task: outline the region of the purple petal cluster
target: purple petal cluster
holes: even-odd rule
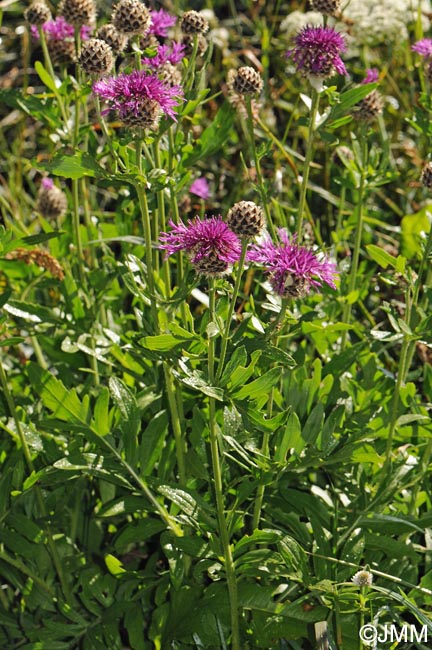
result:
[[[158,37],[164,38],[168,36],[168,29],[176,24],[177,18],[164,10],[160,9],[151,11],[151,15],[152,23],[150,27],[149,34],[152,34]]]
[[[366,71],[366,75],[362,82],[361,81],[362,85],[365,85],[371,83],[377,82],[379,78],[379,71],[375,68],[371,68],[373,69],[367,69]]]
[[[411,46],[411,50],[421,55],[422,56],[427,58],[432,56],[432,38],[425,38],[418,41]]]
[[[287,52],[287,57],[292,56],[298,70],[307,75],[313,75],[319,77],[328,77],[333,75],[335,71],[346,76],[347,70],[340,56],[346,49],[346,44],[343,35],[337,32],[331,27],[326,26],[322,27],[307,26],[299,32],[295,39],[295,47],[291,50]]]
[[[174,65],[178,64],[185,56],[185,47],[182,43],[172,42],[171,45],[159,45],[155,57],[146,57],[142,59],[142,63],[155,69],[159,68],[167,63]]]
[[[110,104],[110,108],[118,111],[120,118],[128,117],[132,114],[139,115],[144,101],[150,100],[158,103],[162,112],[176,121],[174,108],[178,106],[183,95],[183,91],[180,85],[169,86],[159,79],[156,75],[150,74],[143,70],[135,70],[129,74],[124,73],[116,77],[108,77],[93,83],[93,91]]]
[[[191,185],[189,189],[189,192],[197,196],[202,199],[207,200],[210,196],[210,190],[209,185],[207,181],[204,177],[202,177],[195,180]]]
[[[48,21],[43,24],[42,28],[48,39],[60,41],[67,39],[73,39],[75,32],[74,26],[66,21],[63,16],[58,16],[57,18]],[[80,34],[81,40],[85,41],[89,39],[92,29],[91,27],[84,25],[81,27]],[[36,39],[40,38],[37,26],[33,25],[31,27],[31,34]]]
[[[247,253],[247,260],[255,262],[264,266],[264,271],[269,274],[270,283],[275,292],[282,296],[300,296],[310,292],[310,288],[320,288],[324,283],[335,289],[335,278],[337,274],[336,265],[323,255],[318,255],[309,249],[296,244],[296,236],[290,237],[287,232],[281,229],[279,233],[281,243],[276,244],[268,237],[259,244],[253,245]]]
[[[186,224],[182,223],[176,224],[172,221],[168,222],[172,230],[167,233],[161,233],[161,248],[167,251],[168,256],[182,250],[190,254],[192,263],[197,263],[207,257],[216,257],[227,264],[231,264],[239,260],[241,251],[241,242],[220,216],[208,218],[201,220],[198,216]]]

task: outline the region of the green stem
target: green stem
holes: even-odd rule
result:
[[[139,201],[142,224],[145,241],[147,276],[148,287],[150,296],[151,308],[153,323],[157,332],[158,328],[158,317],[156,301],[153,259],[150,216],[148,206],[146,192],[143,185],[143,181],[138,180],[135,185]],[[139,171],[142,175],[141,140],[137,138],[136,145],[136,160]]]
[[[242,247],[240,259],[238,265],[237,274],[232,297],[230,303],[221,345],[221,350],[216,377],[216,382],[218,382],[223,373],[228,342],[232,319],[234,312],[241,281],[247,249],[248,241],[246,237],[242,237]]]
[[[306,197],[311,163],[313,154],[313,144],[315,128],[315,124],[318,111],[319,101],[320,96],[317,90],[312,89],[312,100],[310,112],[309,126],[305,157],[303,169],[297,217],[297,226],[296,230],[298,239],[296,240],[299,244],[302,238],[303,216],[305,211]]]
[[[231,650],[240,650],[240,642],[239,619],[237,586],[234,563],[230,544],[226,516],[225,518],[222,474],[217,434],[215,404],[215,398],[209,397],[209,432],[214,485],[219,532],[224,558],[226,577],[229,595],[231,623]],[[212,335],[208,341],[208,372],[210,385],[214,385],[215,345],[215,341]],[[212,278],[209,289],[209,322],[215,322],[215,290],[214,281]]]
[[[179,483],[181,487],[185,487],[187,474],[186,474],[185,451],[185,442],[182,433],[181,421],[179,415],[178,405],[176,397],[176,393],[173,380],[169,366],[165,363],[163,363],[165,383],[167,393],[171,422],[175,442],[177,463],[179,478]]]
[[[384,481],[387,481],[392,467],[392,453],[393,439],[397,421],[400,399],[400,392],[405,381],[408,370],[408,359],[410,347],[410,336],[404,332],[399,360],[397,376],[390,409],[390,421],[386,447],[386,458],[383,471]],[[406,294],[406,322],[409,324],[411,320],[412,303],[410,297],[410,288],[408,288]]]
[[[99,124],[100,124],[102,132],[104,136],[109,148],[115,164],[120,169],[125,171],[126,167],[123,161],[119,155],[115,150],[113,144],[112,139],[110,135],[104,118],[101,112],[100,102],[99,98],[97,94],[95,94],[94,97],[96,112]]]
[[[47,45],[45,34],[41,25],[38,28],[45,64],[47,68],[49,74],[52,79],[53,83],[53,91],[57,101],[61,113],[65,128],[67,128],[68,121],[68,117],[66,111],[62,98],[57,88],[56,81],[56,76],[52,64],[51,59]]]
[[[185,94],[192,90],[195,78],[195,66],[198,49],[198,35],[194,34],[193,50],[189,59],[187,68],[182,81],[182,84],[185,90]]]
[[[257,182],[262,204],[265,212],[267,224],[273,238],[276,238],[276,232],[273,223],[270,211],[269,204],[262,174],[260,161],[255,144],[254,121],[252,111],[251,98],[248,94],[245,98],[245,100],[247,111],[247,127],[249,132],[252,155],[254,161],[257,178]]]
[[[252,523],[252,531],[259,528],[260,523],[263,500],[264,499],[265,487],[264,483],[262,483],[258,486],[255,499]],[[261,448],[261,455],[266,458],[269,456],[269,448],[270,432],[265,430],[263,437]],[[269,397],[267,408],[267,417],[271,419],[273,406],[274,392],[274,388],[272,387]]]
[[[162,189],[157,192],[157,210],[158,218],[154,220],[155,226],[155,240],[159,241],[159,231],[166,232],[166,223],[165,202],[164,189]],[[167,260],[164,255],[162,258],[162,269],[167,297],[169,297],[171,292],[171,288],[170,271],[168,259]],[[161,160],[159,143],[159,139],[156,139],[154,143],[154,153],[155,165],[157,169],[161,169]],[[160,261],[157,256],[157,261]]]
[[[72,225],[74,236],[74,242],[76,247],[77,253],[78,274],[82,289],[86,286],[86,280],[84,264],[84,256],[81,235],[80,226],[79,203],[79,179],[72,179],[72,196],[73,202],[72,221]]]
[[[7,378],[1,359],[0,361],[0,381],[10,414],[14,421],[28,469],[30,473],[34,473],[35,469],[31,455],[21,423],[17,413],[15,403],[12,395],[9,389]],[[71,604],[73,599],[69,584],[63,571],[63,566],[55,544],[53,538],[50,525],[46,525],[47,542],[64,596],[67,602]],[[48,514],[45,507],[45,502],[40,489],[36,484],[35,492],[39,508],[44,520]]]
[[[368,150],[366,134],[364,128],[361,133],[362,155],[362,166],[358,193],[357,198],[357,220],[354,245],[348,285],[348,296],[354,292],[356,285],[359,262],[361,244],[363,231],[364,217],[364,204],[368,162]],[[347,301],[344,306],[342,317],[342,322],[349,324],[351,319],[352,304]],[[347,331],[342,332],[342,341],[341,346],[343,351],[345,347],[347,339]]]

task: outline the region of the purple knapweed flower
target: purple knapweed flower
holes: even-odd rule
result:
[[[247,260],[263,265],[265,272],[269,274],[270,283],[275,292],[284,297],[302,297],[308,293],[311,288],[320,288],[324,283],[335,289],[336,265],[324,255],[315,254],[312,250],[296,244],[296,234],[291,238],[285,230],[279,229],[280,243],[276,244],[268,237],[258,244],[252,246],[247,254]]]
[[[162,45],[158,46],[156,54],[154,57],[146,57],[142,59],[142,63],[156,69],[161,67],[167,63],[174,65],[178,64],[185,56],[185,47],[182,43],[172,42],[171,45]]]
[[[75,34],[75,27],[66,21],[63,16],[59,16],[56,18],[43,23],[42,28],[48,39],[58,41],[62,41],[66,39],[73,39]],[[92,29],[90,26],[83,25],[80,30],[80,38],[84,41],[89,39]],[[39,39],[39,34],[37,26],[33,25],[31,27],[31,33],[34,39]]]
[[[421,55],[422,56],[427,58],[432,56],[432,38],[425,38],[418,41],[411,46],[411,50]]]
[[[169,86],[154,75],[142,70],[135,70],[129,74],[124,73],[116,77],[108,77],[93,83],[93,92],[108,102],[111,109],[118,111],[119,116],[124,123],[130,126],[148,127],[155,129],[162,114],[169,116],[176,122],[176,116],[174,110],[179,104],[183,96],[183,91],[180,85]]]
[[[168,36],[168,29],[176,24],[177,18],[164,10],[160,9],[161,10],[152,10],[151,15],[152,23],[150,27],[149,34],[153,34],[154,36],[164,38]]]
[[[362,85],[365,85],[371,83],[377,82],[379,78],[379,71],[375,68],[371,69],[367,69],[366,71],[366,75],[362,82],[361,81]]]
[[[295,47],[287,52],[286,57],[292,56],[293,60],[296,64],[297,70],[308,76],[318,77],[323,79],[332,76],[336,72],[343,75],[347,74],[346,68],[340,56],[340,54],[346,50],[346,44],[343,35],[334,30],[332,27],[324,26],[307,26],[298,33],[295,39]]]
[[[210,196],[210,190],[209,185],[207,181],[204,177],[202,177],[195,180],[191,185],[189,189],[189,192],[197,196],[202,199],[207,200]]]
[[[188,255],[197,272],[205,275],[214,276],[220,275],[228,271],[228,266],[239,260],[241,252],[241,242],[220,216],[202,219],[198,217],[191,220],[186,224],[182,223],[176,224],[170,220],[171,232],[160,234],[161,248],[167,251],[168,256],[180,251],[185,251]]]

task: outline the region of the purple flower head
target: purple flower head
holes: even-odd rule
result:
[[[49,40],[62,41],[66,39],[73,39],[75,32],[74,26],[66,21],[63,16],[58,16],[56,19],[47,21],[43,24],[42,28],[44,32]],[[85,41],[89,39],[92,28],[88,26],[84,25],[81,27],[80,34],[81,40]],[[33,25],[31,27],[31,34],[36,39],[40,38],[37,26]]]
[[[309,249],[296,244],[296,234],[291,238],[285,230],[281,229],[279,233],[281,243],[276,244],[268,237],[259,244],[252,246],[247,255],[249,261],[263,264],[265,272],[269,274],[270,283],[275,292],[284,297],[302,297],[310,291],[311,287],[320,288],[324,283],[335,289],[336,265],[323,255],[318,255]]]
[[[418,41],[413,45],[411,46],[411,50],[417,53],[426,58],[432,56],[432,38],[425,38]]]
[[[362,85],[377,82],[379,78],[379,71],[375,68],[371,69],[367,69],[366,71],[366,75],[362,82],[361,81]]]
[[[162,112],[176,121],[174,108],[178,106],[183,95],[183,91],[180,85],[169,86],[160,80],[156,75],[150,74],[143,70],[135,70],[129,74],[124,73],[116,77],[108,77],[93,83],[93,92],[108,102],[111,109],[118,111],[120,118],[127,124],[133,126],[154,126]]]
[[[311,75],[324,78],[331,76],[336,72],[340,74],[346,75],[347,71],[341,58],[340,54],[346,50],[346,45],[344,37],[329,26],[321,27],[307,26],[299,32],[295,39],[295,47],[287,52],[287,57],[292,56],[293,60],[297,66],[297,70],[302,72],[306,75]]]
[[[182,43],[172,42],[171,45],[160,45],[157,50],[156,56],[152,57],[146,57],[142,59],[142,63],[156,69],[168,63],[175,65],[183,59],[185,55],[185,47]]]
[[[52,179],[48,177],[46,177],[42,179],[41,183],[42,187],[46,190],[49,190],[53,188],[54,187],[54,183]]]
[[[210,275],[217,275],[227,271],[229,265],[239,260],[241,252],[241,242],[220,216],[208,218],[201,220],[198,216],[186,224],[182,223],[176,224],[170,220],[169,224],[172,229],[169,233],[161,233],[161,248],[166,250],[168,255],[181,251],[186,251],[189,255],[192,263],[198,272]]]
[[[189,192],[197,196],[202,199],[207,200],[210,196],[210,190],[209,185],[207,181],[204,177],[202,177],[195,180],[191,185],[189,189]]]
[[[168,36],[168,29],[174,25],[178,19],[161,8],[159,11],[153,10],[151,11],[151,15],[152,23],[150,27],[149,34],[152,34],[158,37],[164,38]]]

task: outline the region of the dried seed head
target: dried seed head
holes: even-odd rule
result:
[[[311,0],[312,10],[319,12],[324,15],[333,16],[339,12],[341,4],[341,0]]]
[[[56,278],[60,280],[64,280],[64,272],[62,267],[58,261],[52,255],[47,252],[37,248],[30,250],[22,248],[17,248],[11,251],[6,255],[6,259],[11,260],[16,260],[25,262],[27,264],[31,264],[33,263],[42,268],[48,271]]]
[[[352,578],[352,582],[358,586],[371,586],[373,581],[373,576],[369,571],[365,570],[359,570]]]
[[[261,76],[254,68],[247,66],[243,66],[237,70],[237,73],[233,80],[233,84],[232,86],[234,91],[241,95],[246,95],[260,93],[263,86],[263,82]]]
[[[253,237],[259,234],[264,226],[264,212],[262,208],[251,201],[240,201],[233,206],[229,211],[226,218],[226,222],[233,232],[239,236],[249,237]]]
[[[181,41],[185,48],[185,56],[190,56],[193,52],[194,48],[194,44],[195,34],[184,34]],[[202,56],[206,52],[208,45],[206,38],[203,34],[197,34],[197,55]]]
[[[422,171],[421,176],[421,181],[423,185],[429,189],[431,189],[432,187],[432,162],[428,162],[425,166]]]
[[[216,277],[225,274],[228,270],[229,265],[227,261],[219,258],[216,252],[212,250],[204,257],[198,260],[193,262],[194,270],[195,268],[196,273],[201,274],[207,276]]]
[[[64,17],[66,21],[76,27],[80,27],[84,25],[90,25],[94,24],[96,17],[96,9],[93,0],[61,0],[61,1],[58,7],[58,14]]]
[[[382,96],[377,90],[373,90],[356,105],[354,115],[359,119],[366,122],[372,121],[382,112],[384,104]]]
[[[209,27],[208,22],[202,14],[196,11],[192,10],[184,13],[182,17],[180,25],[181,29],[184,34],[204,34],[208,31]]]
[[[117,54],[123,51],[127,45],[128,39],[127,35],[118,31],[115,26],[111,23],[106,23],[105,25],[101,26],[98,30],[96,34],[96,38],[105,41],[111,48],[114,53]]]
[[[170,86],[180,85],[182,80],[182,75],[180,71],[173,65],[169,63],[165,63],[158,71],[158,75],[161,80]]]
[[[34,2],[24,11],[24,16],[27,22],[32,25],[41,26],[52,18],[51,11],[45,3],[41,2]]]
[[[151,23],[151,14],[148,8],[139,0],[121,0],[114,8],[112,17],[112,21],[117,30],[128,35],[143,35],[150,29]]]
[[[103,40],[96,38],[92,38],[85,42],[78,59],[80,65],[86,73],[100,75],[107,74],[112,68],[114,64],[114,56],[111,47]]]
[[[63,191],[56,187],[50,179],[43,179],[42,184],[39,190],[36,205],[38,212],[43,216],[47,218],[57,218],[63,216],[67,209],[67,198]]]

